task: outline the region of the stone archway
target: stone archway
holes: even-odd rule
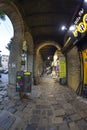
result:
[[[8,93],[10,97],[14,97],[12,96],[15,95],[15,86],[14,88],[16,81],[16,71],[19,70],[20,70],[21,66],[20,68],[21,62],[21,53],[22,43],[24,39],[24,23],[21,15],[19,11],[16,6],[16,5],[13,4],[12,1],[8,0],[1,0],[0,3],[0,10],[6,14],[10,19],[12,23],[14,30],[14,37],[12,43],[12,45],[9,58],[9,79],[8,83],[9,81]]]
[[[47,45],[55,46],[58,50],[61,50],[61,46],[56,42],[54,41],[44,41],[46,42],[42,42],[37,46],[36,51],[37,52],[38,51],[42,48]]]
[[[40,53],[40,49],[42,49],[44,47],[50,45],[48,46],[53,46],[57,48],[57,50],[59,50],[60,52],[61,48],[58,44],[59,43],[57,43],[54,41],[47,41],[40,43],[36,48],[35,53],[36,51],[35,55],[34,59],[35,57],[34,64],[34,74],[35,84],[38,84],[39,83],[39,79],[41,72],[40,71],[42,70],[38,70],[42,68],[39,66],[43,65],[43,61]]]

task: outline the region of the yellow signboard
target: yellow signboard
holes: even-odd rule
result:
[[[66,76],[66,61],[64,56],[61,56],[59,59],[59,77],[61,78],[65,78]]]
[[[78,36],[78,32],[83,33],[87,31],[87,13],[83,15],[83,17],[82,21],[78,24],[76,25],[76,29],[72,31],[72,32],[75,38],[76,37]]]
[[[83,60],[83,64],[84,68],[83,66],[84,76],[84,84],[87,84],[87,49],[83,51],[82,52]]]
[[[24,75],[30,75],[30,72],[24,72]]]

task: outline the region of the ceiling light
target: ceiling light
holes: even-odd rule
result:
[[[66,26],[63,25],[61,28],[63,30],[67,30]]]
[[[51,57],[46,58],[49,60],[50,58]]]

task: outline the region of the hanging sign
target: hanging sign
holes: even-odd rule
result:
[[[87,30],[87,12],[86,14],[83,8],[79,11],[78,16],[75,21],[74,23],[75,27],[75,28],[72,32],[75,38],[77,38],[79,33],[81,33],[81,34],[86,32]]]

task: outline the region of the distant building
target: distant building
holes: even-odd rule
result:
[[[0,68],[1,66],[1,53],[0,55]]]
[[[8,70],[8,68],[9,56],[7,55],[2,55],[1,58],[1,63],[4,70]]]

